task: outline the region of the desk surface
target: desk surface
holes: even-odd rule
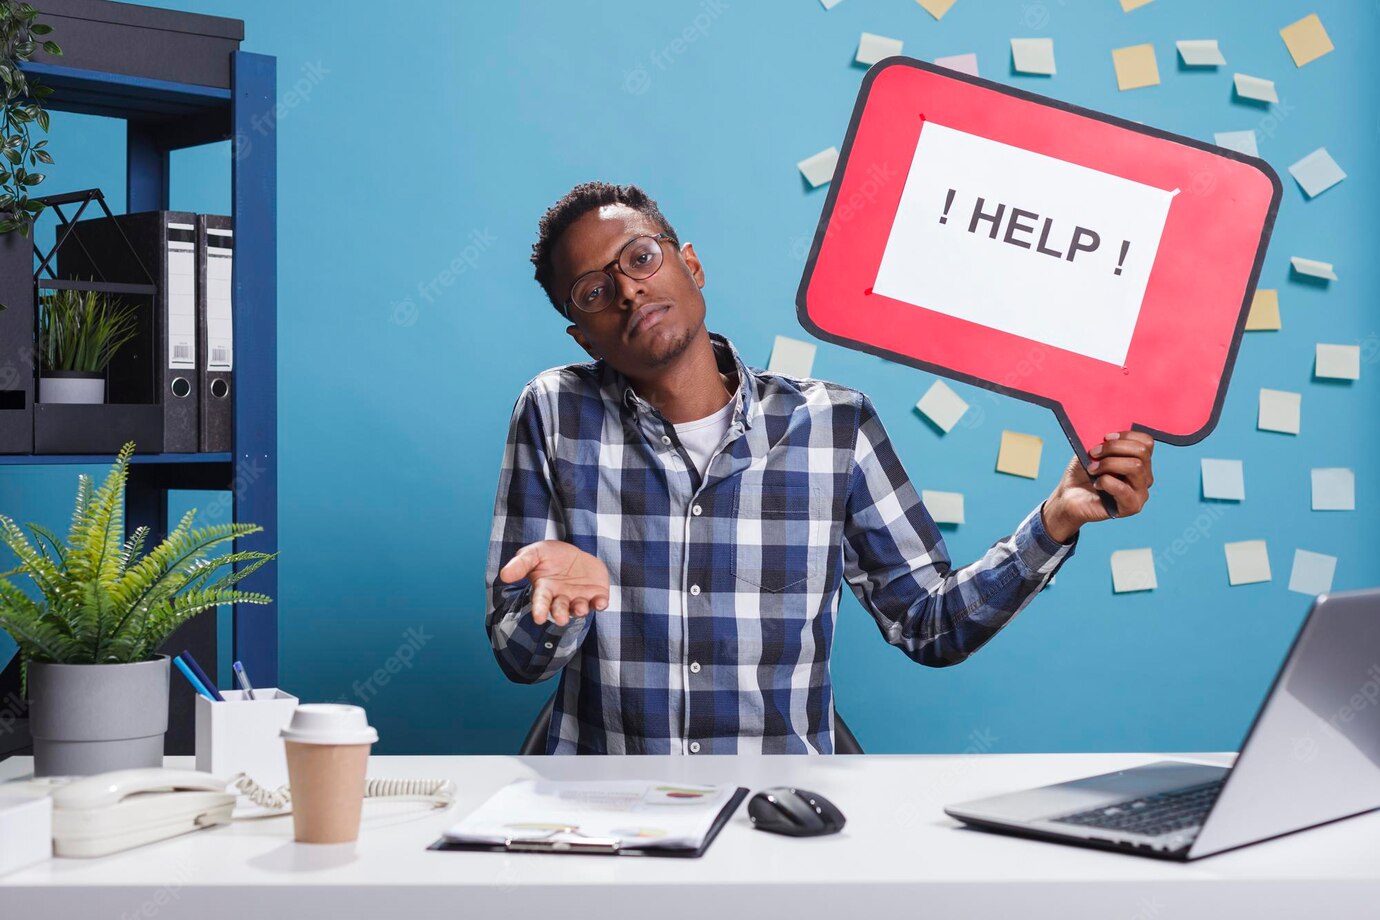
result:
[[[0,902],[7,917],[134,917],[155,915],[198,918],[487,916],[491,910],[535,916],[662,917],[812,916],[846,918],[849,912],[937,911],[930,916],[1096,917],[1100,920],[1164,920],[1249,914],[1258,917],[1375,917],[1380,898],[1380,812],[1185,864],[1034,841],[966,829],[942,813],[944,804],[1151,762],[1162,754],[1065,755],[488,757],[484,756],[374,757],[368,770],[373,777],[447,777],[458,784],[458,802],[447,811],[428,811],[423,803],[368,801],[358,843],[325,847],[293,844],[290,817],[244,821],[96,860],[56,859],[0,878]],[[754,790],[787,783],[823,793],[848,817],[844,832],[821,838],[790,838],[757,831],[741,807],[702,859],[686,859],[426,851],[442,831],[508,781],[531,777],[571,779],[640,778],[744,785]],[[0,762],[0,781],[24,776],[31,767],[26,758]],[[1229,763],[1231,755],[1164,755],[1213,763]],[[188,766],[188,758],[171,758],[169,766]]]

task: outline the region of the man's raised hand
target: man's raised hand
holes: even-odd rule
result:
[[[553,540],[546,540],[524,546],[499,572],[499,578],[507,584],[529,577],[532,584],[532,615],[535,623],[542,626],[549,616],[559,626],[566,626],[571,616],[584,617],[592,611],[605,609],[609,602],[609,576],[606,566],[596,557],[569,543]]]

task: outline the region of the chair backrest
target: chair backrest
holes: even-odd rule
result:
[[[521,746],[520,755],[540,755],[545,753],[547,736],[554,708],[554,693],[545,703],[535,720]],[[859,743],[840,715],[835,711],[834,753],[841,754],[860,754],[864,753]]]

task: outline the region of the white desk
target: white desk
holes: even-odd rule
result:
[[[0,878],[0,916],[10,918],[292,918],[535,917],[661,918],[814,917],[853,920],[863,916],[1073,918],[1104,920],[1169,920],[1237,917],[1336,920],[1380,917],[1380,812],[1186,864],[1034,841],[964,829],[940,810],[945,803],[1152,762],[1158,755],[1098,754],[1090,755],[865,756],[375,757],[369,771],[375,777],[450,777],[459,785],[457,805],[442,813],[418,803],[368,802],[358,844],[326,847],[293,844],[290,818],[280,817],[205,831],[97,860],[56,859]],[[820,838],[789,838],[755,830],[741,807],[702,859],[426,851],[444,829],[514,777],[653,778],[743,785],[755,790],[790,783],[822,793],[839,805],[848,820],[842,833]],[[17,778],[32,769],[26,758],[0,762],[0,780]],[[1230,755],[1179,755],[1215,763],[1229,762]]]

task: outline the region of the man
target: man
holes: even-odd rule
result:
[[[705,330],[704,267],[641,188],[592,182],[577,186],[545,213],[532,256],[538,282],[569,324],[567,331],[594,361],[546,370],[526,385],[514,408],[497,494],[487,568],[489,637],[502,671],[515,682],[534,683],[561,674],[545,749],[550,753],[833,753],[834,713],[829,661],[842,580],[846,582],[890,643],[921,664],[938,667],[960,663],[1023,609],[1074,551],[1080,525],[1109,518],[1100,493],[1114,496],[1120,517],[1141,511],[1151,485],[1151,438],[1133,431],[1112,433],[1095,449],[1094,481],[1074,458],[1053,493],[977,562],[953,569],[941,535],[911,484],[868,397],[846,386],[748,369],[729,340]]]

